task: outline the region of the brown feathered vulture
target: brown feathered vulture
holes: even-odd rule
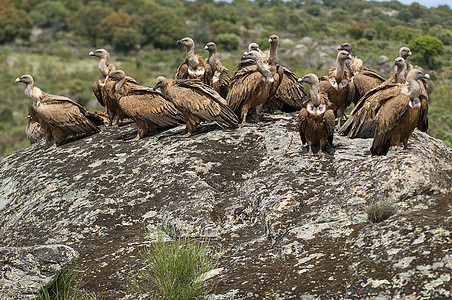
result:
[[[269,40],[270,48],[267,63],[273,68],[275,73],[278,73],[279,77],[275,93],[270,97],[264,105],[263,110],[265,112],[273,112],[276,110],[287,112],[299,111],[306,96],[306,93],[301,85],[298,84],[298,77],[284,66],[278,64],[277,47],[278,49],[279,37],[276,35],[270,35]]]
[[[363,62],[360,58],[356,57],[352,57],[351,60],[346,60],[345,63],[350,72],[350,81],[349,96],[354,104],[355,104],[370,90],[378,86],[383,83],[385,79],[374,71],[364,66]],[[352,56],[352,45],[349,43],[343,43],[338,47],[338,51],[342,50],[347,51]]]
[[[154,132],[159,129],[170,128],[184,123],[183,116],[170,101],[165,98],[160,92],[156,91],[149,87],[142,86],[135,84],[126,81],[126,74],[121,70],[117,70],[108,76],[117,83],[115,85],[115,90],[120,96],[118,100],[119,106],[127,115],[131,119],[132,119],[138,128],[137,136],[132,140],[137,140],[141,138],[146,134],[150,132]]]
[[[178,68],[175,75],[175,79],[198,79],[208,84],[206,77],[206,64],[203,58],[199,55],[194,53],[195,45],[194,41],[190,37],[186,37],[177,41],[177,44],[180,44],[184,46],[186,50],[186,57],[184,61]]]
[[[191,136],[200,122],[214,122],[226,127],[237,127],[238,123],[238,119],[234,112],[229,108],[225,100],[214,90],[209,86],[198,80],[191,79],[185,80],[169,80],[159,75],[153,88],[155,90],[159,88],[164,96],[172,102],[179,111],[182,112],[187,128],[187,136]]]
[[[31,144],[33,144],[37,142],[45,136],[45,135],[44,131],[39,123],[38,123],[36,115],[35,116],[33,107],[29,107],[27,116],[28,120],[26,128],[26,135]]]
[[[226,98],[229,90],[229,86],[231,79],[229,74],[229,70],[221,64],[220,60],[216,58],[216,50],[217,50],[215,42],[210,42],[205,45],[205,50],[209,52],[209,56],[206,60],[206,80],[211,87],[216,91],[224,98]]]
[[[385,99],[385,95],[394,91],[398,84],[407,83],[405,73],[406,67],[404,58],[397,57],[394,62],[398,70],[389,79],[379,86],[366,93],[359,101],[351,112],[349,117],[337,133],[342,135],[346,135],[350,138],[360,137],[363,138],[368,138],[373,137],[375,126],[375,117],[382,104],[382,99]]]
[[[416,127],[420,127],[426,130],[426,110],[428,102],[421,93],[420,81],[423,79],[429,79],[429,75],[417,69],[411,69],[407,77],[408,84],[397,85],[397,90],[386,96],[376,116],[376,126],[374,138],[371,150],[372,155],[386,155],[391,146],[398,146],[402,143],[406,150],[408,138]]]
[[[332,146],[335,122],[334,108],[333,104],[329,102],[327,94],[319,90],[319,78],[314,74],[309,74],[297,80],[301,83],[304,82],[311,85],[311,89],[304,106],[300,111],[298,117],[298,125],[301,141],[309,147],[309,155],[313,155],[312,145],[319,145],[319,155],[323,154],[322,150],[324,149],[327,139]]]
[[[248,111],[253,108],[255,113],[254,118],[255,122],[259,122],[259,115],[265,102],[276,91],[276,84],[274,84],[280,80],[278,74],[271,72],[270,67],[262,61],[262,57],[260,53],[256,51],[249,51],[244,54],[241,59],[246,61],[251,60],[252,64],[239,66],[234,75],[231,82],[230,89],[227,100],[229,105],[238,116],[241,121],[242,126],[247,124],[246,121]]]
[[[339,129],[346,107],[351,103],[351,99],[349,93],[349,83],[350,77],[347,70],[345,70],[345,63],[347,60],[351,60],[351,56],[348,52],[344,50],[339,50],[337,56],[337,67],[330,70],[328,75],[321,77],[320,82],[320,91],[325,92],[328,96],[329,101],[335,105],[335,115],[338,119],[337,128]]]
[[[67,137],[80,134],[91,134],[99,132],[99,127],[95,124],[102,125],[104,120],[95,114],[89,112],[83,107],[77,103],[66,97],[46,93],[34,86],[34,81],[31,75],[26,74],[16,79],[16,83],[21,82],[26,85],[25,91],[25,95],[34,102],[31,108],[31,115],[40,125],[45,133],[46,141],[45,147],[47,148],[53,145],[58,145]]]

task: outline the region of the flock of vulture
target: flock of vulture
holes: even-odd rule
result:
[[[332,145],[335,126],[339,134],[346,135],[351,138],[369,136],[375,137],[371,148],[372,155],[385,155],[391,146],[407,145],[407,141],[411,133],[416,127],[423,131],[427,130],[428,95],[426,81],[428,75],[412,67],[406,60],[412,54],[407,47],[400,48],[399,55],[395,60],[396,72],[387,80],[364,66],[362,60],[352,56],[352,46],[346,42],[338,47],[336,66],[331,68],[327,74],[319,79],[314,73],[299,78],[284,66],[278,64],[277,50],[279,38],[272,34],[269,38],[269,50],[261,51],[258,44],[252,42],[242,57],[232,78],[216,56],[216,46],[212,41],[204,47],[210,53],[206,60],[194,52],[195,44],[189,36],[176,42],[186,48],[186,58],[176,71],[175,79],[168,79],[159,75],[153,87],[142,86],[135,80],[108,63],[109,53],[101,48],[88,54],[97,57],[100,76],[92,85],[92,89],[99,103],[106,108],[107,114],[89,112],[82,106],[66,97],[48,94],[35,87],[32,76],[26,74],[15,80],[26,84],[25,95],[34,102],[28,111],[29,118],[26,133],[32,143],[45,136],[47,148],[59,144],[69,136],[98,133],[102,124],[115,125],[127,118],[131,119],[139,129],[134,141],[156,131],[186,123],[186,136],[192,135],[201,122],[215,122],[221,127],[247,126],[251,122],[258,123],[261,112],[271,113],[277,110],[287,112],[299,111],[298,128],[302,142],[309,147],[308,155],[313,155],[312,145],[319,145],[318,155],[322,155],[327,141]],[[355,106],[343,125],[344,111],[353,102]],[[310,93],[306,93],[300,83],[310,84]]]

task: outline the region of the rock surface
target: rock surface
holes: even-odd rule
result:
[[[0,247],[0,299],[30,299],[34,298],[44,286],[50,286],[55,280],[58,274],[65,268],[74,262],[78,257],[78,253],[73,249],[67,246],[61,245],[43,245],[45,246],[23,247],[19,248],[15,247]]]
[[[417,131],[409,140],[409,151],[397,153],[392,150],[384,157],[370,157],[371,139],[351,139],[335,135],[334,147],[327,150],[328,156],[310,158],[302,148],[296,128],[296,114],[272,115],[262,126],[246,127],[235,130],[222,130],[213,125],[201,125],[201,132],[190,139],[180,137],[181,127],[147,137],[137,142],[124,141],[134,134],[134,127],[106,128],[99,134],[76,140],[49,151],[41,151],[42,144],[35,144],[0,158],[0,245],[19,247],[40,244],[66,244],[80,252],[79,264],[87,270],[86,288],[107,299],[139,297],[129,291],[130,269],[139,268],[139,249],[150,242],[146,227],[166,226],[171,237],[187,236],[208,239],[223,249],[218,268],[224,269],[208,281],[215,286],[207,299],[258,299],[280,297],[284,299],[346,298],[383,299],[410,297],[451,297],[452,237],[451,207],[452,203],[452,150],[436,139]],[[381,223],[373,224],[367,220],[366,207],[378,201],[388,202],[398,209],[398,213]]]

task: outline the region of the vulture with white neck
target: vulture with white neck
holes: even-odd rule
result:
[[[350,77],[348,72],[345,68],[345,64],[347,60],[351,60],[351,55],[347,51],[339,50],[337,56],[337,64],[336,68],[332,68],[327,76],[322,76],[320,80],[320,91],[327,93],[329,101],[335,105],[335,115],[338,119],[337,128],[340,128],[342,118],[343,118],[345,109],[351,102],[349,87]]]
[[[250,60],[254,63],[246,67],[241,67],[239,66],[232,79],[228,96],[227,101],[232,110],[238,115],[242,126],[247,124],[246,120],[249,109],[253,109],[254,117],[254,122],[259,122],[259,114],[261,111],[263,106],[267,100],[276,90],[276,85],[275,83],[279,81],[279,76],[271,71],[269,66],[263,62],[261,54],[256,51],[245,52],[241,59],[246,61]]]
[[[114,65],[108,63],[109,55],[108,51],[104,49],[97,49],[89,53],[89,56],[93,56],[99,58],[98,66],[100,73],[99,80],[92,83],[92,88],[93,92],[101,105],[106,107],[109,120],[109,125],[117,124],[124,119],[128,117],[120,108],[117,102],[117,98],[120,96],[115,93],[114,85],[115,87],[115,82],[108,78],[109,74],[110,74],[116,70]],[[127,81],[133,84],[139,84],[132,78],[127,75]]]
[[[215,122],[221,126],[230,127],[237,127],[238,123],[238,119],[234,112],[229,108],[225,100],[214,90],[206,84],[198,80],[190,79],[170,80],[160,75],[156,80],[155,84],[153,88],[155,90],[159,88],[163,95],[183,114],[187,132],[187,137],[192,135],[197,128],[200,122]]]
[[[273,112],[277,110],[288,112],[299,111],[306,96],[306,93],[301,85],[298,84],[298,77],[284,66],[278,64],[277,47],[278,49],[279,37],[276,35],[269,35],[269,41],[270,47],[267,60],[267,64],[272,68],[275,73],[278,73],[279,77],[275,93],[270,97],[264,105],[263,110],[265,112]]]
[[[391,146],[398,146],[403,143],[405,150],[407,147],[407,142],[413,130],[417,127],[423,127],[425,122],[426,106],[425,99],[421,92],[420,82],[424,79],[429,79],[429,75],[417,69],[411,69],[407,77],[408,84],[398,85],[398,90],[387,96],[376,116],[376,126],[374,138],[371,150],[372,155],[386,155]]]
[[[339,134],[348,136],[350,138],[354,138],[358,137],[365,138],[373,136],[376,124],[376,116],[386,96],[396,90],[398,85],[406,83],[406,75],[405,73],[406,67],[404,58],[399,57],[395,59],[394,64],[397,68],[397,71],[389,79],[379,86],[366,93],[355,106],[346,122],[343,125],[338,132]]]
[[[165,98],[162,93],[153,90],[152,88],[131,83],[126,81],[126,75],[123,70],[118,70],[108,75],[115,83],[115,91],[119,94],[118,103],[122,110],[135,123],[138,128],[137,136],[132,140],[137,140],[144,137],[148,133],[152,133],[160,129],[170,128],[184,123],[183,116],[170,101]]]
[[[383,83],[385,79],[374,71],[364,66],[363,62],[360,58],[356,57],[352,57],[352,59],[345,62],[348,69],[349,69],[351,77],[350,80],[350,87],[349,94],[351,101],[355,104],[370,90],[378,86]],[[352,56],[352,47],[350,43],[343,43],[338,47],[338,51],[346,51]]]
[[[20,82],[24,83],[26,87],[24,92],[27,97],[33,101],[31,109],[31,117],[38,122],[44,131],[46,140],[46,148],[55,145],[59,145],[66,137],[82,134],[93,134],[100,131],[98,125],[103,125],[103,119],[95,114],[89,112],[82,106],[68,98],[63,96],[49,94],[42,91],[38,88],[34,86],[34,81],[31,75],[26,74],[16,79],[16,83]]]
[[[297,80],[301,83],[305,82],[311,85],[311,89],[306,99],[304,107],[300,111],[298,117],[298,128],[301,140],[303,144],[307,144],[309,149],[308,155],[313,155],[312,145],[319,145],[320,148],[318,152],[321,156],[327,140],[332,146],[335,122],[335,118],[333,104],[329,102],[327,94],[319,90],[319,82],[318,77],[314,74],[309,74]]]
[[[206,80],[211,87],[216,91],[224,98],[226,98],[229,90],[229,86],[231,79],[229,74],[229,70],[221,64],[220,60],[216,58],[216,43],[210,42],[205,46],[205,50],[209,52],[209,56],[206,60]]]
[[[177,41],[177,44],[183,45],[186,50],[186,57],[184,61],[178,68],[176,72],[175,79],[198,79],[208,84],[206,77],[206,64],[203,58],[199,55],[194,53],[195,47],[195,43],[190,37],[186,37]]]

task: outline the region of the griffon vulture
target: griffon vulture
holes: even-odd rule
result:
[[[403,58],[400,57],[396,58],[394,63],[397,67],[397,71],[389,79],[379,86],[371,90],[364,95],[356,105],[350,114],[350,116],[337,133],[342,135],[346,135],[350,138],[361,137],[372,137],[375,129],[375,117],[382,104],[382,101],[387,93],[391,93],[395,87],[399,84],[407,83],[405,75],[406,66]]]
[[[194,41],[190,37],[186,37],[177,41],[177,44],[180,44],[184,46],[186,50],[186,57],[184,61],[178,68],[176,72],[175,79],[198,79],[208,84],[206,80],[206,64],[203,58],[199,55],[194,53],[195,45]]]
[[[262,57],[260,53],[256,51],[245,52],[241,59],[253,61],[253,65],[243,67],[239,66],[232,79],[227,100],[229,105],[238,116],[241,121],[242,126],[247,124],[246,119],[249,109],[255,109],[255,113],[254,118],[257,123],[259,120],[259,114],[264,104],[267,100],[275,91],[276,87],[275,83],[279,81],[279,77],[277,73],[272,73],[269,66],[262,61]]]
[[[350,78],[348,73],[345,69],[345,63],[347,60],[351,60],[351,55],[347,51],[339,50],[337,56],[337,65],[335,69],[330,70],[329,75],[323,76],[320,80],[320,91],[327,93],[329,101],[335,105],[335,115],[338,119],[337,128],[339,129],[346,107],[351,103],[351,99],[349,93],[349,82]]]
[[[226,98],[228,93],[231,78],[229,74],[229,70],[221,64],[220,60],[216,58],[216,43],[210,42],[205,46],[205,50],[209,52],[209,56],[206,60],[206,80],[211,87],[220,94],[221,97]]]
[[[391,146],[398,146],[401,142],[406,150],[408,139],[412,132],[415,128],[424,126],[426,110],[428,104],[427,101],[421,93],[420,81],[423,79],[429,79],[429,75],[417,69],[412,69],[408,74],[407,78],[408,84],[398,85],[398,92],[388,95],[384,101],[376,116],[376,125],[375,134],[371,150],[372,155],[386,155]]]
[[[155,90],[159,88],[164,96],[168,98],[183,115],[187,128],[187,136],[191,136],[196,129],[199,123],[203,121],[208,122],[215,122],[223,126],[230,127],[237,127],[238,123],[238,118],[234,113],[227,105],[226,101],[214,90],[209,86],[198,80],[169,80],[159,75],[153,88]]]
[[[125,112],[129,118],[133,120],[138,128],[137,136],[132,140],[137,140],[141,138],[149,132],[153,132],[162,128],[167,128],[183,124],[183,116],[170,101],[168,101],[160,92],[155,91],[151,88],[134,84],[126,81],[126,75],[122,70],[118,70],[108,75],[115,83],[115,91],[120,95],[118,103],[123,112]]]
[[[319,154],[321,156],[327,140],[328,140],[332,146],[335,122],[335,118],[333,106],[328,100],[327,94],[319,90],[319,82],[318,77],[314,74],[309,74],[297,80],[301,83],[304,82],[311,85],[311,89],[304,106],[300,111],[298,117],[298,125],[301,141],[309,147],[309,155],[313,154],[312,149],[312,145],[320,145]]]
[[[44,131],[39,123],[38,123],[36,115],[34,113],[34,109],[31,107],[29,107],[27,116],[28,120],[26,128],[26,135],[31,144],[33,144],[37,142],[42,138],[43,138],[45,134]]]
[[[66,97],[48,94],[33,86],[34,82],[32,76],[26,74],[16,79],[16,83],[19,82],[25,83],[26,87],[24,92],[27,97],[33,101],[31,109],[31,115],[41,126],[45,133],[46,141],[46,148],[56,144],[60,144],[63,140],[69,136],[81,134],[92,134],[100,131],[97,125],[102,125],[104,120],[95,114],[89,112],[83,107],[77,103]]]
[[[360,58],[356,57],[352,57],[352,59],[345,62],[345,63],[351,74],[350,83],[349,96],[354,104],[355,104],[370,90],[378,86],[383,83],[385,79],[374,71],[364,66],[363,62]],[[352,56],[352,47],[350,43],[343,43],[338,47],[338,51],[342,50],[347,51]]]
[[[279,41],[279,37],[276,35],[270,35],[269,40],[270,48],[267,63],[270,67],[274,69],[274,72],[278,73],[279,79],[277,83],[276,91],[267,101],[264,105],[263,111],[268,112],[273,112],[276,110],[287,112],[291,112],[300,110],[306,94],[302,86],[298,84],[298,77],[284,66],[278,64],[277,50]]]

